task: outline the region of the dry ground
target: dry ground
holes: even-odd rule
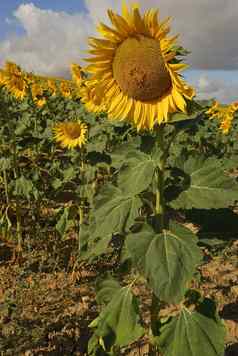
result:
[[[52,356],[69,355],[81,356],[86,355],[87,343],[90,333],[87,326],[97,314],[97,306],[95,302],[95,285],[96,277],[115,267],[112,263],[102,258],[97,263],[90,265],[82,265],[73,271],[74,259],[77,242],[73,235],[63,242],[53,236],[32,240],[25,239],[23,251],[20,255],[16,253],[16,246],[1,238],[0,243],[0,356],[15,356],[48,355]],[[212,226],[213,232],[209,223],[201,225],[204,220],[202,213],[197,215],[192,213],[187,217],[191,222],[186,226],[199,230],[200,237],[207,238],[207,242],[211,237],[217,243],[212,247],[203,247],[204,253],[204,263],[200,269],[202,278],[194,286],[200,288],[205,296],[214,297],[217,301],[220,314],[225,321],[228,330],[226,339],[227,347],[226,356],[238,356],[238,242],[237,238],[238,228],[237,215],[233,226],[230,218],[223,221],[223,232],[216,221]],[[146,340],[141,340],[140,342],[123,351],[122,355],[146,355],[147,351]],[[144,307],[144,316],[146,320],[146,307],[149,303],[149,296],[143,284],[137,284],[135,292],[143,295]],[[171,312],[171,307],[165,307],[160,313]],[[219,215],[216,220],[222,222]],[[228,227],[231,231],[227,232]]]

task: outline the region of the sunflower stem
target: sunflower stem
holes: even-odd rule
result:
[[[84,213],[85,195],[85,189],[81,190],[80,197],[79,216],[79,225],[78,244],[78,252],[80,255],[81,247],[81,228],[84,221]],[[81,181],[84,188],[85,186],[85,161],[84,163],[85,157],[85,153],[83,149],[81,150],[80,159],[80,165]]]
[[[160,149],[160,158],[158,164],[156,175],[156,182],[157,186],[156,191],[156,201],[155,205],[156,223],[156,227],[157,233],[161,233],[165,226],[165,211],[164,188],[164,176],[165,166],[168,155],[168,148],[164,143],[164,126],[160,125],[158,132],[158,145]],[[152,292],[152,299],[150,309],[151,333],[154,338],[158,335],[158,316],[160,308],[160,301],[158,297]],[[149,350],[149,356],[157,356],[157,346],[150,343]]]
[[[5,192],[5,196],[7,205],[9,204],[9,200],[8,187],[7,172],[5,168],[3,171],[3,174],[4,186]]]

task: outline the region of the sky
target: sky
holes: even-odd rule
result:
[[[82,59],[86,54],[88,36],[96,34],[96,26],[99,20],[109,24],[106,13],[108,7],[120,12],[121,0],[23,0],[0,0],[0,68],[8,60],[16,61],[25,70],[47,75],[58,76],[69,76],[69,63],[76,63],[83,64]],[[151,7],[159,8],[161,20],[167,16],[172,16],[171,34],[180,33],[178,43],[191,51],[186,61],[190,65],[190,69],[184,72],[185,79],[197,89],[197,97],[201,99],[214,97],[222,102],[227,103],[238,100],[238,47],[237,36],[238,0],[136,0],[141,6],[142,11]]]

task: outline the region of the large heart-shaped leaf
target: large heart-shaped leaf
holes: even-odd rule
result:
[[[151,182],[154,175],[155,169],[156,167],[154,162],[149,156],[142,152],[138,152],[137,155],[133,155],[133,157],[129,157],[124,165],[121,170],[119,176],[118,183],[123,192],[127,194],[134,195],[138,194],[147,189]]]
[[[123,194],[121,190],[115,187],[111,187],[111,188],[102,194],[100,198],[98,198],[95,211],[94,211],[96,222],[96,232],[97,236],[106,235],[112,233],[121,233],[130,228],[133,224],[136,217],[138,217],[138,213],[139,209],[142,205],[140,198],[136,196],[127,196]]]
[[[155,234],[147,229],[135,234],[131,234],[127,237],[126,242],[128,248],[134,262],[139,268],[144,270],[145,275],[158,298],[169,303],[177,303],[181,301],[185,293],[187,286],[190,281],[201,258],[200,250],[197,245],[197,238],[189,229],[174,223],[170,223],[170,230],[164,230],[159,234]]]
[[[90,325],[90,327],[96,328],[95,333],[99,338],[103,338],[109,335],[113,332],[115,336],[114,344],[118,346],[125,346],[135,341],[139,338],[144,334],[144,330],[139,323],[139,319],[137,299],[132,293],[129,287],[124,287],[115,292],[110,302],[103,310],[99,315]]]
[[[171,318],[173,319],[161,328],[161,333],[157,341],[164,355],[169,356],[175,356],[179,355],[186,356],[198,356],[202,355],[207,356],[224,356],[224,342],[225,330],[222,322],[196,311],[190,311],[184,308],[178,316]]]
[[[186,182],[188,181],[186,188],[182,191],[176,199],[171,202],[172,207],[178,209],[188,209],[195,208],[199,209],[222,208],[229,207],[236,200],[238,200],[238,185],[233,178],[225,174],[221,162],[213,158],[207,159],[200,157],[195,158],[191,157],[183,163],[178,165],[178,168],[183,170],[187,176]]]

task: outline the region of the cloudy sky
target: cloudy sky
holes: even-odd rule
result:
[[[95,26],[99,19],[107,22],[106,11],[107,7],[120,11],[121,0],[32,0],[32,2],[25,0],[0,0],[0,67],[4,64],[5,60],[12,60],[18,63],[26,70],[49,75],[60,75],[67,76],[69,72],[69,64],[74,62],[83,64],[80,59],[85,56],[85,51],[87,47],[87,36],[95,34]],[[187,80],[197,88],[199,98],[215,97],[223,102],[231,102],[238,99],[238,44],[237,39],[238,0],[138,0],[143,10],[149,7],[158,7],[162,18],[172,15],[172,34],[180,33],[179,42],[181,44],[192,52],[187,58],[187,62],[192,66],[184,73]]]

